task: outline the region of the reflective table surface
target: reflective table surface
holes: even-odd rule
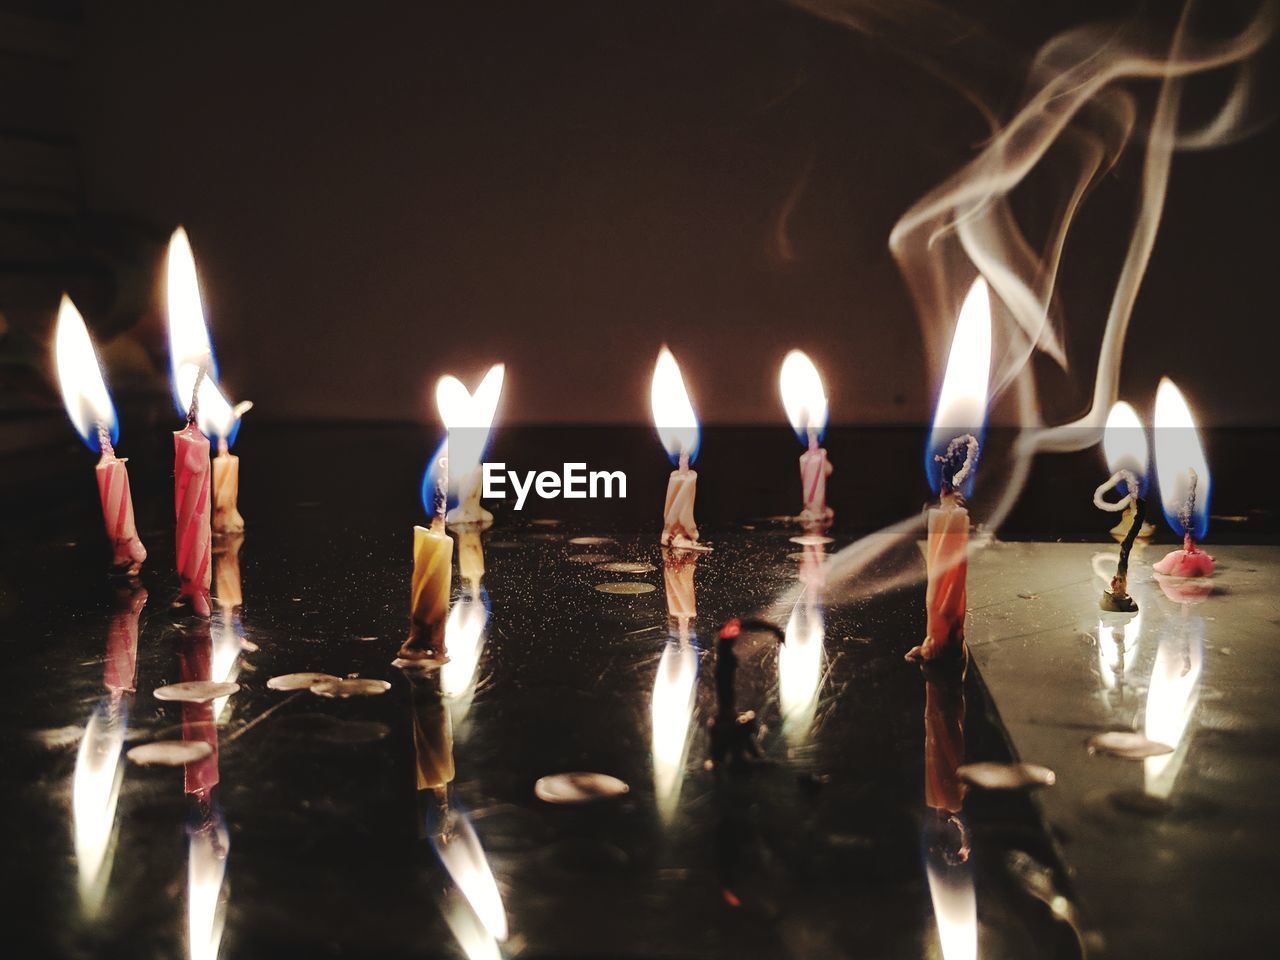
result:
[[[798,529],[780,522],[709,523],[710,554],[665,556],[656,543],[657,507],[628,500],[609,517],[525,519],[508,511],[467,547],[483,551],[483,578],[455,578],[447,664],[434,671],[393,666],[406,630],[413,497],[379,497],[397,478],[378,464],[375,445],[353,464],[341,430],[327,445],[244,445],[246,536],[217,544],[214,619],[202,622],[169,609],[176,592],[162,483],[136,479],[141,533],[152,555],[136,584],[108,583],[92,498],[81,506],[49,491],[29,495],[44,515],[4,544],[4,649],[10,684],[0,710],[12,757],[0,770],[7,813],[0,822],[6,938],[24,956],[263,957],[280,955],[424,957],[789,957],[942,956],[990,956],[1077,956],[1077,935],[1036,894],[1071,891],[1036,808],[1025,793],[964,792],[955,772],[962,760],[1009,760],[1009,748],[977,671],[927,673],[902,659],[923,628],[922,587],[845,601],[821,598],[824,556],[842,544],[795,544]],[[729,616],[760,616],[788,636],[748,629],[737,642],[736,702],[723,708],[743,717],[739,759],[709,769],[709,723],[717,714],[715,635]],[[539,778],[572,771],[609,775],[629,790],[580,804],[549,803],[534,792]],[[270,678],[302,671],[387,681],[386,693],[338,698],[268,687]],[[235,681],[238,693],[198,704],[157,699],[156,688],[188,680]],[[169,740],[206,755],[182,765],[139,764],[127,756],[136,746]],[[416,449],[417,433],[396,435],[400,450]]]

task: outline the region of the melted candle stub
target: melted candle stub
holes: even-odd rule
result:
[[[339,698],[343,699],[355,696],[370,696],[383,694],[390,690],[391,684],[384,680],[356,678],[323,681],[308,687],[313,694],[329,698]]]
[[[1132,731],[1113,731],[1093,736],[1088,742],[1088,748],[1091,753],[1101,753],[1124,759],[1144,759],[1149,757],[1165,755],[1174,752],[1171,746],[1153,741],[1142,734]]]
[[[208,758],[214,752],[211,744],[202,740],[187,741],[183,740],[158,741],[140,745],[128,751],[127,756],[131,762],[142,765],[178,766]]]
[[[571,772],[542,777],[536,782],[534,791],[536,796],[545,802],[555,804],[580,804],[628,794],[630,788],[624,781],[609,775],[591,772]]]
[[[187,681],[157,688],[154,692],[156,700],[201,703],[235,694],[240,688],[239,684],[231,682]]]
[[[317,683],[340,680],[336,675],[318,672],[298,672],[272,677],[267,682],[267,687],[272,690],[281,691],[293,691],[305,689],[309,689]]]

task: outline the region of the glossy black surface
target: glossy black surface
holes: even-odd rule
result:
[[[269,957],[285,948],[327,956],[433,956],[828,957],[940,956],[926,866],[958,847],[955,825],[926,805],[925,677],[901,658],[923,630],[922,588],[829,605],[813,725],[780,723],[778,645],[763,633],[742,640],[737,706],[759,713],[762,759],[741,770],[706,771],[708,720],[715,714],[712,639],[726,617],[755,612],[784,627],[791,615],[802,565],[791,527],[710,522],[704,532],[716,549],[696,561],[697,614],[684,649],[668,614],[657,534],[659,505],[632,496],[607,519],[586,520],[563,508],[556,524],[529,522],[504,511],[483,540],[489,617],[472,686],[455,643],[455,674],[410,677],[391,665],[405,630],[417,475],[360,448],[358,432],[332,431],[323,444],[244,445],[242,508],[249,526],[239,556],[244,602],[204,625],[172,616],[171,534],[162,520],[166,503],[139,503],[147,548],[133,693],[109,690],[128,669],[128,607],[103,577],[96,505],[31,502],[51,515],[44,534],[9,539],[4,548],[4,653],[9,681],[0,716],[15,757],[0,768],[7,811],[0,824],[7,937],[29,956]],[[1075,936],[1015,881],[1005,866],[1011,851],[1024,850],[1056,872],[1053,848],[1025,796],[971,793],[964,804],[982,957],[1074,955]],[[154,688],[187,677],[209,653],[212,674],[233,673],[242,687],[218,715],[216,787],[212,768],[141,767],[121,758],[118,805],[90,798],[73,810],[80,742],[89,720],[124,749],[156,739],[209,736],[196,710],[154,699]],[[962,682],[935,677],[933,706],[954,726],[963,699],[963,757],[1006,760],[1009,751],[975,670]],[[476,919],[438,854],[442,838],[493,870],[510,934],[499,947]],[[538,777],[576,769],[612,774],[631,785],[627,796],[581,806],[550,806],[533,795]],[[386,696],[336,700],[266,689],[269,677],[305,669],[390,680]],[[670,693],[660,719],[656,786],[652,703],[664,653],[698,666],[686,757],[680,758],[683,696]],[[435,790],[418,790],[420,748],[445,745],[445,718],[453,730],[447,814]],[[574,558],[589,553],[654,564],[646,573],[607,573]],[[617,597],[594,589],[608,580],[651,583],[653,592]],[[414,450],[418,434],[384,432],[388,449]],[[204,918],[216,900],[226,912],[220,942]],[[634,461],[665,474],[656,445]],[[112,830],[100,870],[90,848]],[[576,536],[610,536],[608,544],[573,545]],[[920,563],[911,548],[884,562]],[[67,470],[88,469],[83,457],[67,456]],[[376,495],[403,483],[402,500]]]

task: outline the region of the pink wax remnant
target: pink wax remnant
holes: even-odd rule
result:
[[[1189,551],[1185,549],[1179,549],[1170,552],[1161,560],[1153,564],[1153,570],[1161,575],[1183,578],[1211,577],[1214,571],[1214,558],[1203,550],[1195,549]]]

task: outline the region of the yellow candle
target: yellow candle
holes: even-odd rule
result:
[[[445,626],[449,611],[452,564],[453,540],[446,532],[443,524],[437,519],[430,528],[415,525],[413,546],[414,560],[411,593],[411,623],[409,635],[399,652],[400,658],[415,660],[442,660],[445,655]]]
[[[244,521],[237,507],[239,476],[239,458],[229,453],[224,439],[219,443],[219,452],[213,461],[213,488],[214,492],[213,515],[213,532],[223,534],[232,534],[244,532]]]

